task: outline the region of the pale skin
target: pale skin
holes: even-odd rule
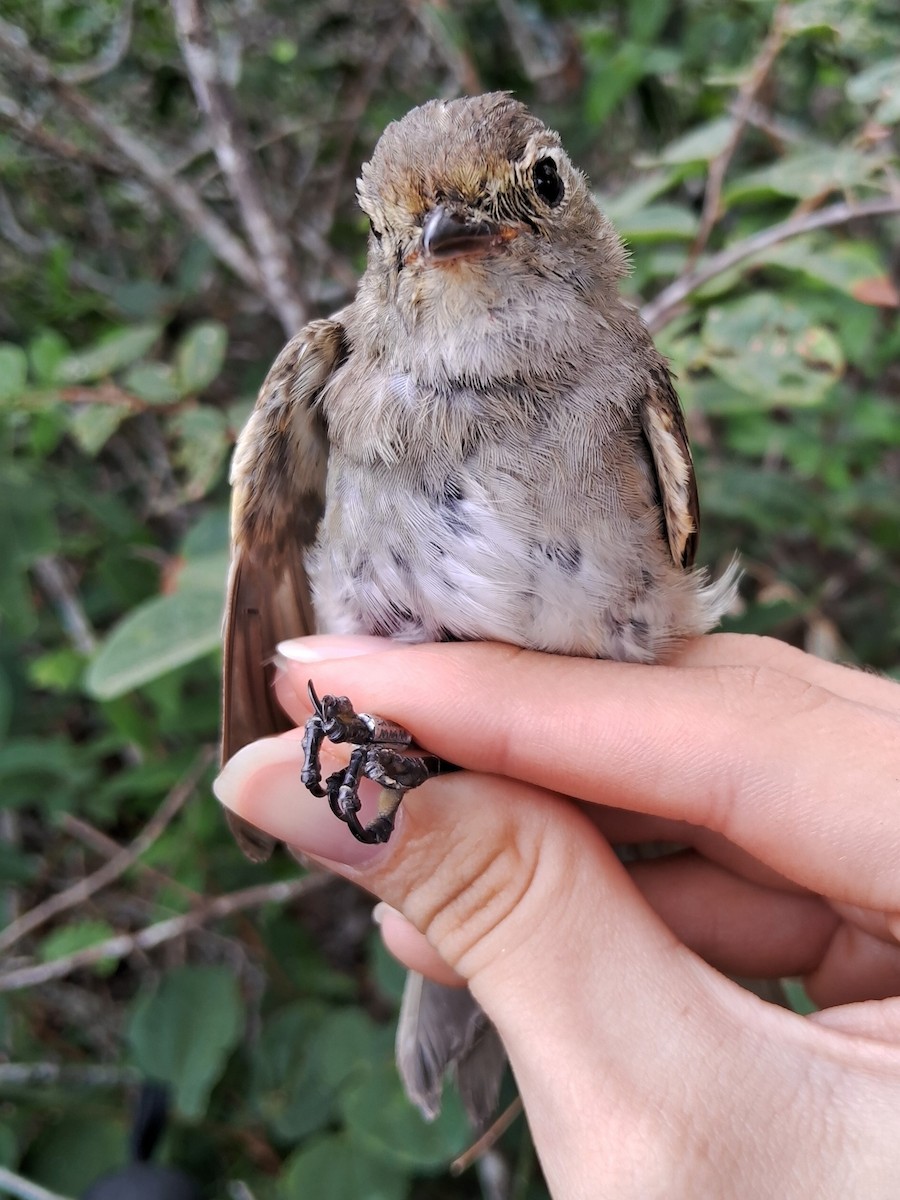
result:
[[[376,639],[320,637],[288,643],[278,688],[281,702],[299,723],[307,716],[306,680],[408,726],[420,744],[465,768],[408,795],[388,846],[362,846],[298,783],[299,737],[293,733],[253,744],[228,763],[216,793],[240,815],[325,862],[387,903],[381,926],[387,945],[404,963],[445,982],[466,982],[503,1036],[550,1189],[556,1200],[605,1196],[634,1199],[897,1197],[900,1179],[900,687],[889,680],[824,662],[768,639],[713,634],[686,644],[669,667],[563,658],[489,644],[399,646]],[[751,976],[799,975],[822,1011],[808,1019],[765,1003],[728,981],[722,972]],[[693,848],[678,857],[622,867],[608,843],[673,840]]]

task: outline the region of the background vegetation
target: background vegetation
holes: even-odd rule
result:
[[[734,627],[785,637],[818,653],[896,673],[900,659],[900,329],[896,278],[900,264],[900,18],[895,0],[363,0],[221,0],[212,31],[199,0],[3,0],[0,45],[0,877],[5,930],[0,939],[0,1165],[67,1197],[124,1155],[128,1089],[145,1073],[170,1081],[176,1112],[165,1150],[220,1198],[544,1196],[521,1122],[500,1143],[509,1169],[450,1179],[445,1165],[467,1140],[457,1109],[429,1128],[404,1104],[390,1061],[399,976],[371,933],[367,903],[346,886],[303,877],[285,856],[259,869],[242,860],[209,793],[217,736],[219,624],[226,559],[227,458],[261,378],[288,332],[348,299],[364,260],[365,224],[353,203],[355,174],[386,122],[431,96],[510,87],[560,131],[634,250],[631,287],[677,370],[696,449],[705,519],[703,558],[717,563],[739,548],[747,573]],[[214,74],[203,80],[202,45],[213,46]]]

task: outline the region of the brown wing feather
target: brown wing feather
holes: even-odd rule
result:
[[[249,422],[238,439],[232,470],[232,560],[227,594],[224,634],[222,753],[223,763],[250,741],[290,729],[291,723],[279,707],[272,686],[272,660],[279,641],[314,632],[315,622],[304,566],[304,553],[313,541],[323,506],[327,460],[327,435],[316,404],[322,389],[347,353],[341,320],[313,322],[286,345],[268,374]],[[269,857],[274,841],[239,817],[228,814],[229,824],[242,850],[257,862]]]
[[[642,428],[651,452],[652,465],[655,471],[667,540],[674,563],[687,568],[693,564],[697,550],[700,520],[698,493],[688,437],[681,406],[667,371],[663,368],[650,376],[641,409]]]

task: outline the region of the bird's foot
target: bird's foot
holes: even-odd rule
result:
[[[311,681],[307,687],[314,714],[307,721],[303,740],[304,760],[301,775],[302,782],[315,796],[327,798],[334,814],[346,823],[357,840],[370,844],[387,842],[393,830],[396,812],[405,793],[453,766],[434,755],[407,751],[412,744],[412,734],[395,723],[374,715],[356,712],[347,697],[323,696],[320,700]],[[348,742],[354,746],[347,767],[333,773],[322,784],[320,750],[325,737],[334,743]],[[383,788],[377,816],[365,826],[359,819],[359,788],[362,778],[371,779]]]

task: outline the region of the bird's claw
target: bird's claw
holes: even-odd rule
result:
[[[303,741],[304,757],[300,780],[314,796],[327,797],[332,813],[347,824],[356,839],[369,844],[388,842],[393,829],[395,815],[404,794],[450,766],[435,755],[408,752],[413,736],[401,726],[374,715],[356,712],[347,697],[318,696],[310,679],[307,692],[314,711],[306,724]],[[385,797],[377,817],[365,826],[359,819],[359,787],[362,778],[369,778],[393,794]],[[331,774],[322,786],[320,754],[322,743],[326,738],[334,743],[351,743],[354,747],[347,767]]]

